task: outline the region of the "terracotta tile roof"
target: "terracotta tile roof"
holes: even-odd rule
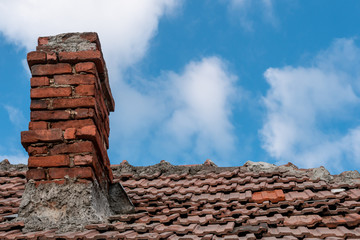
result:
[[[107,223],[89,225],[81,232],[58,233],[54,230],[26,233],[22,233],[23,223],[15,220],[25,182],[25,166],[13,167],[7,163],[1,162],[0,170],[0,239],[184,239],[265,239],[269,240],[282,239],[360,239],[360,175],[356,172],[346,172],[337,176],[331,176],[324,168],[301,170],[290,164],[277,167],[272,165],[248,163],[241,167],[223,168],[217,167],[208,162],[203,165],[175,166],[163,161],[159,164],[148,167],[134,167],[125,162],[120,165],[112,166],[116,182],[121,182],[136,208],[136,213],[124,215],[115,215],[110,217]]]

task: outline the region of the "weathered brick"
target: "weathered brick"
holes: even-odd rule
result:
[[[108,80],[105,80],[101,82],[102,90],[105,96],[105,97],[109,111],[114,111],[115,107],[115,103],[113,98],[112,95],[109,84]]]
[[[62,121],[51,123],[51,128],[59,128],[63,130],[67,129],[68,128],[80,128],[84,126],[91,125],[95,124],[93,123],[95,122],[91,119],[84,119],[80,120],[74,120]]]
[[[72,92],[71,88],[69,87],[59,87],[57,88],[49,87],[47,88],[35,88],[31,89],[30,93],[30,97],[33,98],[43,98],[62,97],[67,97],[71,96]]]
[[[48,77],[33,77],[30,79],[31,87],[48,86],[50,85],[50,82]]]
[[[94,63],[92,62],[80,62],[82,63],[77,63],[75,66],[75,71],[78,73],[85,73],[83,72],[88,73],[95,74],[96,76],[97,72],[96,67]]]
[[[83,139],[96,140],[97,129],[95,125],[91,125],[89,126],[85,126],[81,128],[76,131],[76,137],[80,139]]]
[[[55,75],[54,78],[54,83],[58,85],[70,85],[89,84],[95,84],[95,83],[97,80],[95,75],[89,74],[83,74],[79,75]]]
[[[38,65],[33,65],[31,68],[31,72],[33,76],[41,76],[52,75],[61,74],[72,73],[72,69],[70,64],[64,63],[60,63],[56,64],[52,64]]]
[[[78,108],[74,110],[75,115],[75,119],[91,118],[95,117],[95,113],[94,109],[90,108]]]
[[[48,123],[44,121],[40,121],[38,122],[29,122],[29,130],[47,129],[48,129]]]
[[[76,128],[69,128],[65,130],[64,134],[64,138],[68,140],[75,139],[76,135]]]
[[[97,47],[98,50],[99,48],[99,38],[97,34],[98,33],[90,32],[83,32],[85,33],[81,33],[80,37],[89,41],[90,42],[96,43]]]
[[[49,38],[50,37],[39,37],[38,40],[38,45],[40,46],[48,44]]]
[[[53,183],[61,185],[66,183],[66,180],[64,179],[60,179],[62,180],[48,180],[36,181],[35,183],[35,187],[38,187],[39,185],[46,184],[51,184]]]
[[[21,132],[21,141],[24,146],[25,146],[31,143],[42,142],[54,142],[61,141],[62,139],[62,133],[61,129],[50,129],[46,130],[33,130],[25,131]]]
[[[53,111],[32,111],[30,114],[31,121],[48,120],[63,120],[70,119],[71,115],[69,111],[63,110],[57,110]]]
[[[32,51],[27,54],[27,59],[29,67],[33,66],[35,64],[41,64],[46,63],[46,56],[45,52],[37,51]]]
[[[48,152],[48,147],[46,146],[42,146],[38,147],[28,146],[27,151],[28,152],[30,156],[32,156],[40,154],[47,154]]]
[[[57,61],[57,56],[56,52],[48,52],[46,53],[47,63],[56,63]]]
[[[74,153],[81,153],[94,152],[94,146],[92,142],[90,141],[83,141],[81,142],[69,143],[64,143],[56,145],[51,149],[50,150],[50,154],[53,155],[61,154]]]
[[[36,110],[47,109],[49,106],[49,102],[50,104],[49,100],[36,100],[32,99],[31,101],[30,108],[32,110]]]
[[[94,174],[92,169],[90,168],[92,167],[77,167],[75,168],[50,168],[49,171],[49,177],[52,179],[61,179],[65,177],[65,176],[69,176],[71,178],[77,178],[92,179],[94,178]]]
[[[75,93],[80,96],[95,96],[95,85],[80,85],[75,88]]]
[[[74,164],[78,166],[79,165],[89,165],[89,166],[93,164],[94,157],[91,155],[78,155],[74,157]]]
[[[54,109],[64,109],[69,108],[88,107],[94,107],[96,106],[96,102],[94,97],[81,97],[83,98],[65,99],[54,99],[53,101],[53,105],[52,105]]]
[[[51,155],[53,156],[34,157],[29,157],[28,163],[28,167],[54,167],[69,166],[70,164],[69,156],[67,155]]]
[[[39,180],[46,179],[46,177],[45,170],[43,169],[29,169],[26,173],[26,178],[28,179]]]
[[[94,62],[97,68],[98,73],[103,73],[105,68],[104,67],[104,63],[101,52],[97,50],[93,51],[89,50],[89,51],[68,52],[60,52],[59,55],[59,61],[61,62],[76,63],[88,61],[89,62]]]

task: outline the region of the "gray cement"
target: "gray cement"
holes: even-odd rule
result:
[[[135,208],[131,201],[126,192],[120,183],[114,183],[109,186],[109,201],[110,207],[113,213],[118,214],[124,214],[133,213],[135,212]]]
[[[107,218],[112,214],[108,202],[107,194],[102,191],[96,182],[92,183],[77,183],[73,180],[68,179],[65,184],[58,184],[54,183],[48,184],[41,184],[37,188],[32,180],[27,183],[19,209],[19,216],[18,220],[23,220],[25,224],[23,231],[25,232],[49,229],[59,229],[58,232],[66,232],[80,230],[87,224],[107,222]]]
[[[17,171],[20,172],[27,171],[27,165],[23,164],[11,164],[8,159],[5,159],[0,162],[0,171],[9,172]]]
[[[75,52],[80,51],[97,50],[97,48],[96,43],[93,43],[81,37],[81,33],[64,33],[66,34],[61,34],[54,36],[50,36],[48,42],[45,46],[57,52]]]

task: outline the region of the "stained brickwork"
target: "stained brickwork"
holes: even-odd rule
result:
[[[52,37],[40,37],[38,43],[37,50],[29,53],[27,57],[28,64],[31,70],[32,77],[30,81],[31,113],[30,117],[29,130],[21,133],[22,144],[29,154],[27,178],[35,180],[39,184],[62,180],[67,176],[76,178],[92,180],[96,179],[105,189],[113,178],[107,151],[109,144],[109,113],[114,110],[114,102],[110,91],[105,62],[102,55],[100,43],[96,33],[74,34],[65,34]]]

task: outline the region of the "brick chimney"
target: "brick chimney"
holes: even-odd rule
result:
[[[97,33],[69,33],[46,37],[39,37],[36,51],[28,53],[27,58],[32,75],[30,96],[31,100],[31,114],[29,126],[29,130],[21,133],[21,142],[29,155],[27,177],[28,181],[19,212],[19,217],[23,217],[28,230],[45,229],[38,226],[45,223],[51,227],[63,227],[68,224],[68,228],[72,229],[71,224],[80,226],[94,222],[103,222],[112,212],[109,199],[109,186],[111,189],[113,177],[107,152],[109,145],[109,113],[114,110],[114,102],[109,85],[108,75]]]

